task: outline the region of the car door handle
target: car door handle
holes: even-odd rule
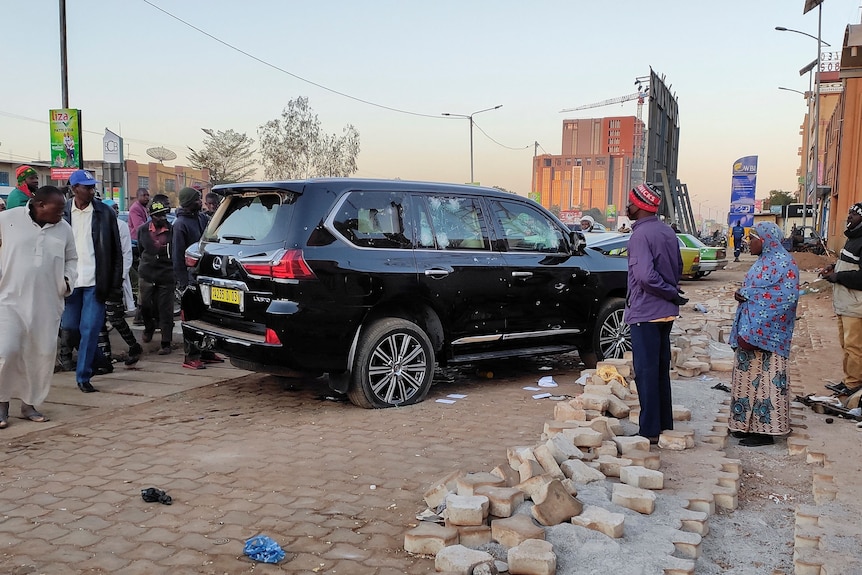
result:
[[[450,271],[443,269],[427,269],[423,272],[425,276],[434,277],[445,277],[449,275]]]
[[[513,278],[529,278],[533,276],[533,273],[528,271],[513,271],[511,275],[512,275]]]

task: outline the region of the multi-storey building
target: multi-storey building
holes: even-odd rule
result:
[[[597,208],[606,214],[613,215],[624,207],[627,193],[632,186],[632,169],[643,155],[644,123],[633,116],[563,120],[562,151],[560,155],[547,154],[534,157],[533,168],[533,197],[545,207],[571,210]]]

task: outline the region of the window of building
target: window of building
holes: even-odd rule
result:
[[[552,165],[551,159],[545,159],[544,162],[544,166],[547,167],[551,167]]]
[[[149,188],[149,177],[142,176],[138,176],[138,188]]]
[[[10,185],[9,182],[9,172],[4,171],[0,171],[0,185],[4,185],[6,186]]]
[[[174,179],[165,179],[164,182],[165,192],[175,192],[176,190],[176,180]]]

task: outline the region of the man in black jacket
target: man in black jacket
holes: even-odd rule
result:
[[[78,280],[72,294],[67,297],[61,321],[61,328],[67,338],[79,335],[80,339],[76,370],[76,379],[79,389],[86,393],[97,391],[90,382],[96,357],[99,332],[105,321],[106,301],[123,301],[122,282],[123,260],[119,234],[114,210],[98,201],[94,201],[96,180],[85,170],[76,170],[70,177],[70,185],[74,196],[66,204],[64,217],[72,227],[78,254]]]
[[[178,196],[180,206],[177,210],[172,230],[172,257],[174,273],[178,291],[183,292],[188,286],[190,282],[190,273],[185,264],[185,252],[188,247],[200,240],[209,222],[209,218],[201,212],[202,206],[201,191],[187,186],[179,191]],[[184,340],[184,358],[183,367],[190,369],[205,369],[205,363],[221,363],[225,360],[211,351],[202,351],[196,343],[188,340]]]

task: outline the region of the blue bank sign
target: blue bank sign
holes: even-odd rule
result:
[[[738,159],[733,165],[731,188],[731,198],[727,224],[733,227],[738,220],[743,227],[750,227],[754,224],[756,177],[758,156],[747,156]]]

